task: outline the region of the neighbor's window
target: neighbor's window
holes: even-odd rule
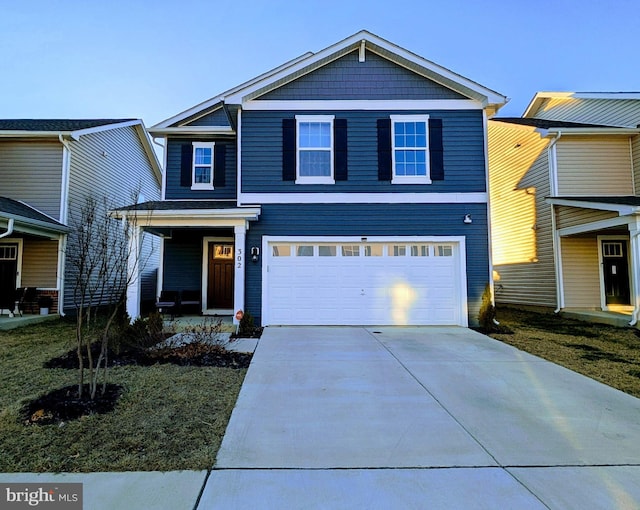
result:
[[[334,184],[333,153],[333,116],[307,116],[297,115],[296,119],[297,125],[297,170],[296,183],[311,184]]]
[[[429,174],[428,133],[428,115],[395,115],[390,117],[392,122],[392,164],[393,170],[392,183],[407,184],[427,184],[431,182]]]
[[[213,155],[214,147],[214,142],[193,142],[193,155],[192,178],[192,189],[213,189],[214,161]]]

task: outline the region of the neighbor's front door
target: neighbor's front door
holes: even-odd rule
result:
[[[209,254],[208,259],[208,278],[207,301],[207,309],[233,309],[234,268],[233,245],[227,244],[210,242],[208,249]]]
[[[605,301],[607,305],[617,304],[630,305],[629,265],[628,264],[627,243],[625,240],[616,240],[614,241],[602,241],[602,253],[603,271],[605,294]]]
[[[8,244],[4,243],[0,245],[0,309],[8,309],[13,311],[14,305],[16,286],[18,244]]]

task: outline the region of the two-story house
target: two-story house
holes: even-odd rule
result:
[[[489,145],[494,274],[496,302],[552,307],[558,311],[601,310],[627,314],[630,322],[635,325],[640,311],[640,246],[638,242],[640,201],[638,186],[640,182],[640,93],[553,93],[543,92],[535,95],[522,118],[495,118],[489,122]]]
[[[74,243],[69,241],[81,218],[80,211],[89,195],[100,201],[104,198],[112,205],[131,203],[132,193],[137,192],[146,200],[160,198],[162,171],[142,121],[134,119],[36,119],[0,119],[0,313],[9,314],[14,310],[16,289],[26,287],[35,289],[35,297],[46,295],[51,297],[54,311],[63,313],[74,309],[74,271],[67,263]],[[139,297],[154,302],[159,246],[154,255],[150,235],[141,247],[145,255],[145,264],[140,264]]]
[[[118,210],[122,217],[144,209],[148,228],[163,237],[160,289],[198,292],[203,314],[230,314],[243,309],[264,325],[437,324],[465,325],[476,322],[483,290],[491,279],[488,230],[487,121],[506,101],[505,97],[364,30],[316,53],[307,53],[150,128],[151,136],[165,140],[165,171],[162,200]]]

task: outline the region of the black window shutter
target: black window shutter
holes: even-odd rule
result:
[[[226,160],[226,145],[216,143],[214,147],[214,187],[225,187]]]
[[[391,141],[391,119],[388,118],[384,119],[378,119],[377,124],[377,128],[378,162],[378,180],[385,181],[391,181],[392,177],[392,164]]]
[[[347,151],[347,119],[334,119],[334,176],[336,181],[344,181],[348,180]]]
[[[430,166],[430,174],[431,180],[444,180],[444,166],[443,151],[442,128],[442,119],[429,119],[429,144]]]
[[[282,177],[284,181],[295,181],[296,175],[296,123],[295,119],[283,119],[282,123],[283,137],[283,150],[282,173]]]
[[[186,186],[190,187],[192,184],[192,167],[193,149],[191,144],[181,145],[181,163],[180,186]]]

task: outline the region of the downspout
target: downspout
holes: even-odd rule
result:
[[[61,186],[60,209],[60,223],[67,225],[68,216],[69,194],[70,171],[71,155],[71,148],[68,143],[63,139],[62,134],[59,134],[59,140],[63,147],[62,178]],[[62,318],[65,316],[64,311],[64,277],[66,270],[66,257],[67,235],[60,236],[58,247],[58,266],[57,270],[58,304],[58,312]]]
[[[9,218],[8,220],[7,231],[1,234],[0,233],[0,238],[8,237],[9,236],[13,233],[15,220],[13,218]]]
[[[640,290],[638,287],[640,286],[640,282],[638,280],[638,268],[634,266],[633,271],[634,277],[633,281],[634,295],[634,307],[629,325],[631,327],[635,326],[638,322],[640,314],[640,305],[638,297]],[[640,234],[640,230],[636,230],[631,236],[631,248],[634,254],[638,253],[638,241]],[[632,255],[632,262],[638,258]]]
[[[556,281],[556,293],[557,307],[554,311],[554,315],[558,313],[562,310],[563,306],[562,266],[561,255],[560,238],[557,234],[557,229],[555,217],[555,207],[551,204],[551,215],[552,223],[554,262]],[[552,196],[556,196],[558,191],[557,170],[557,160],[555,150],[555,145],[562,136],[562,132],[560,130],[550,143],[548,147],[550,188]]]

